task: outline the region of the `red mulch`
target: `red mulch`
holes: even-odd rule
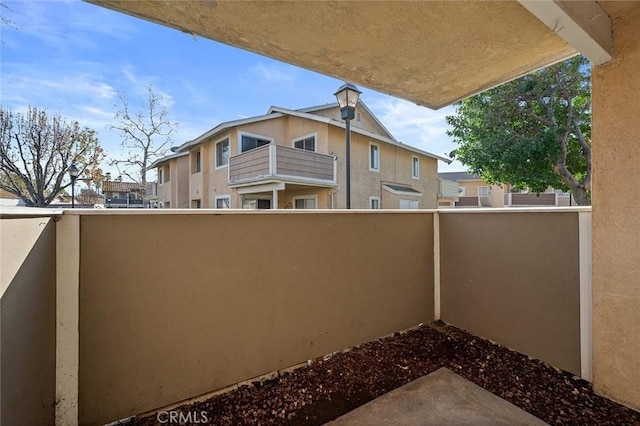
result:
[[[205,412],[209,424],[222,425],[286,425],[320,425],[352,410],[391,390],[443,367],[451,370],[552,425],[640,425],[640,413],[629,409],[595,394],[589,383],[539,361],[477,337],[451,326],[436,323],[404,333],[366,343],[349,351],[335,354],[327,359],[314,362],[312,366],[281,374],[278,378],[245,386],[202,402],[176,409],[185,412]],[[155,415],[147,418],[133,418],[127,425],[160,425]]]

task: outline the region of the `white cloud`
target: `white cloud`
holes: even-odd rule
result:
[[[275,83],[292,82],[296,76],[296,71],[295,67],[289,65],[274,63],[270,64],[266,64],[262,62],[259,62],[250,69],[251,74],[267,82]]]
[[[7,2],[12,12],[10,18],[16,30],[23,34],[41,40],[49,47],[64,52],[81,49],[96,49],[100,46],[94,40],[93,34],[98,34],[122,41],[130,40],[136,30],[134,26],[129,24],[126,17],[115,14],[102,8],[80,3],[76,0],[58,0],[54,1],[35,1]],[[65,26],[61,26],[51,18],[57,16],[64,16]]]
[[[52,71],[44,75],[26,72],[11,72],[6,69],[3,79],[3,96],[5,100],[10,99],[12,103],[17,103],[21,100],[28,100],[29,103],[42,104],[46,105],[51,103],[55,104],[57,99],[61,99],[65,97],[81,97],[91,99],[98,102],[113,99],[117,93],[111,85],[98,81],[92,74],[79,72],[69,73]]]
[[[451,150],[455,149],[455,145],[447,134],[448,126],[445,119],[446,115],[452,115],[455,111],[453,106],[435,110],[413,104],[407,101],[387,96],[381,96],[366,102],[378,118],[397,139],[407,144],[431,153],[446,157]],[[465,170],[465,166],[456,161],[448,166],[439,161],[439,168],[449,170]]]
[[[138,80],[133,71],[131,66],[126,66],[121,69],[122,73],[129,82],[133,84],[138,84]]]

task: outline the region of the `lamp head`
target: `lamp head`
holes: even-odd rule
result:
[[[346,120],[350,120],[354,118],[355,114],[355,108],[358,102],[359,96],[362,92],[358,90],[356,86],[350,83],[346,83],[338,89],[334,95],[336,96],[341,112],[342,118]]]

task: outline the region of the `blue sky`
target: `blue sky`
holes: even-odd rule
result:
[[[173,145],[195,138],[221,122],[263,114],[273,105],[294,109],[334,102],[333,94],[342,81],[206,39],[196,37],[77,0],[23,1],[3,1],[12,10],[3,12],[13,22],[13,27],[2,26],[2,36],[0,82],[1,105],[20,112],[30,105],[41,107],[96,130],[103,147],[111,159],[122,155],[119,135],[106,127],[114,122],[114,111],[119,102],[118,94],[125,92],[134,110],[142,109],[146,87],[152,84],[155,92],[162,95],[171,120],[178,123]],[[435,111],[358,86],[363,92],[362,99],[398,140],[435,154],[444,155],[455,147],[445,132],[447,128],[444,117],[453,113],[452,106]],[[450,166],[439,163],[440,171],[464,170],[464,166],[455,163]],[[104,170],[116,173],[105,161]]]

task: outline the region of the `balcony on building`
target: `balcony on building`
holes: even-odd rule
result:
[[[282,186],[281,190],[293,186],[337,187],[336,164],[336,156],[318,153],[271,143],[231,157],[229,161],[229,186],[238,188],[243,187],[248,187],[265,184],[278,184]]]

